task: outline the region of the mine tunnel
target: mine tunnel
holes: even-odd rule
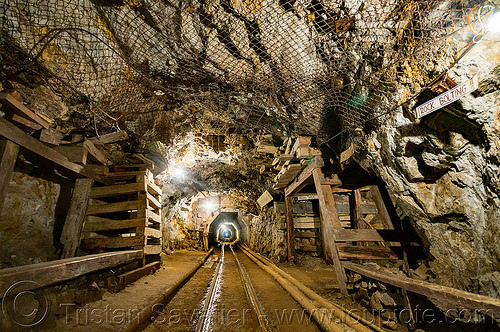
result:
[[[500,56],[500,0],[271,0],[261,1],[47,0],[2,0],[0,8],[0,331],[335,331],[498,331],[500,327]]]

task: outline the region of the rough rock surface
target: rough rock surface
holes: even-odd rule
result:
[[[385,182],[401,218],[415,226],[429,253],[429,265],[434,277],[432,281],[448,286],[497,297],[499,292],[494,285],[498,283],[498,271],[500,267],[500,245],[498,238],[500,227],[500,129],[499,125],[500,113],[498,106],[500,94],[498,89],[482,95],[480,87],[478,94],[465,96],[454,109],[440,110],[417,121],[412,121],[402,108],[379,128],[369,135],[366,150],[357,157],[357,161],[366,169],[380,176]],[[496,42],[485,39],[484,43],[477,45],[448,75],[459,84],[476,74],[481,84],[491,79],[489,74],[498,63],[498,55],[493,46]]]
[[[55,217],[55,208],[59,194],[60,186],[56,184],[20,173],[15,172],[10,183],[7,196],[0,217],[0,244],[1,268],[30,264],[57,259],[54,253],[55,249],[53,245],[53,229]]]

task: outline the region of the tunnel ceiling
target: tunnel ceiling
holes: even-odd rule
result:
[[[292,133],[317,135],[319,144],[337,145],[342,134],[348,135],[356,127],[368,128],[377,126],[377,119],[402,105],[414,105],[416,95],[449,67],[474,35],[467,25],[467,16],[480,1],[358,0],[321,0],[299,1],[273,0],[194,0],[190,1],[146,0],[50,0],[46,1],[6,0],[0,7],[1,49],[4,87],[25,91],[28,100],[67,131],[83,131],[92,136],[124,128],[136,139],[133,148],[180,159],[191,149],[195,149],[194,168],[200,170],[204,188],[211,187],[210,179],[219,178],[223,171],[226,181],[217,186],[226,189],[255,170],[249,150],[259,132],[274,133],[277,137]],[[241,161],[227,161],[224,151]],[[212,157],[202,154],[208,146]],[[478,24],[474,13],[471,24]]]

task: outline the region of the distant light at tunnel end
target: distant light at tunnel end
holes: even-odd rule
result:
[[[495,12],[488,22],[488,31],[493,32],[500,32],[500,11],[496,12]]]

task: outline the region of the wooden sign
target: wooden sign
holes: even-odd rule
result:
[[[266,190],[257,200],[258,205],[262,208],[270,202],[273,201],[273,198],[271,194]]]
[[[474,91],[478,88],[478,82],[477,77],[473,77],[466,82],[457,86],[450,90],[445,92],[433,99],[421,105],[416,108],[416,117],[420,118],[435,111],[448,105],[459,99],[465,95]]]

